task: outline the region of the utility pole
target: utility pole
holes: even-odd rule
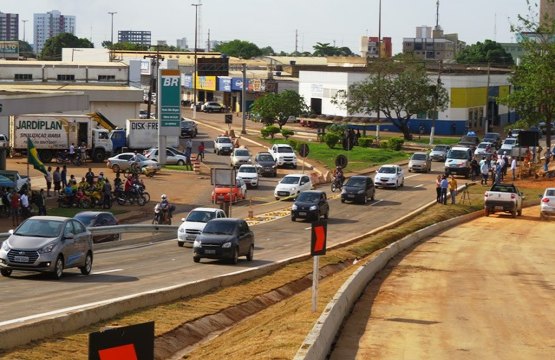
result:
[[[241,133],[246,135],[246,118],[247,114],[246,109],[246,72],[247,66],[244,62],[244,64],[242,64],[242,77],[243,75],[242,84],[241,106],[242,114],[242,129]]]
[[[146,55],[143,57],[144,59],[149,58],[151,59],[151,76],[149,90],[148,95],[147,114],[147,118],[150,119],[151,117],[151,106],[153,89],[156,85],[158,70],[160,62],[164,60],[164,57],[161,56],[159,52],[159,46],[156,45],[156,55]],[[157,95],[157,101],[161,101],[161,100]],[[156,114],[156,118],[159,118],[158,114]]]
[[[433,106],[432,123],[430,133],[429,145],[433,145],[434,141],[435,129],[435,124],[438,117],[438,111],[437,109],[439,97],[439,91],[441,84],[441,82],[442,60],[439,60],[438,69],[438,73],[437,82],[434,90],[433,97]]]
[[[26,22],[28,22],[28,20],[22,20],[23,26],[23,40],[25,43],[26,39]]]
[[[113,24],[114,14],[117,14],[117,12],[108,12],[109,15],[111,15],[111,35],[110,52],[110,61],[114,60],[113,59],[113,52],[114,46],[113,48],[114,43],[113,36]]]
[[[197,62],[198,40],[198,8],[203,5],[200,3],[190,5],[195,7],[195,29],[194,38],[195,36],[194,43],[194,61],[193,82],[193,119],[197,120],[196,119],[197,97]]]
[[[489,97],[490,77],[490,71],[491,65],[488,61],[487,75],[486,94],[485,117],[484,126],[484,136],[489,130],[489,122],[490,118],[489,103]]]
[[[381,7],[381,0],[379,0],[379,11],[378,32],[378,62],[382,61],[381,60]],[[376,131],[376,139],[379,144],[380,134],[380,121],[381,123],[380,114],[380,102],[378,98],[377,120]],[[381,64],[379,68],[380,73],[378,74],[378,78],[381,86]]]
[[[208,29],[207,38],[206,48],[209,53],[211,51],[210,38],[210,29]]]
[[[298,31],[296,28],[295,33],[295,54],[298,54]]]

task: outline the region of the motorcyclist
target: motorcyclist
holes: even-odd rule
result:
[[[167,198],[167,194],[162,194],[160,203],[157,204],[155,208],[155,212],[157,217],[158,223],[162,223],[161,222],[166,219],[171,219],[172,215],[172,210],[173,206],[171,206]]]
[[[339,185],[343,184],[344,180],[344,176],[342,167],[338,166],[336,166],[336,168],[334,171],[334,181]]]

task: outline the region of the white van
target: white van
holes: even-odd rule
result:
[[[460,175],[464,175],[466,179],[470,176],[471,166],[470,164],[473,156],[472,150],[467,147],[461,147],[457,146],[453,147],[448,151],[445,163],[445,173],[448,175],[453,174]]]

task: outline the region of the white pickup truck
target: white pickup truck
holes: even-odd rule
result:
[[[290,166],[295,169],[297,168],[297,160],[296,155],[294,151],[290,145],[286,144],[275,144],[270,148],[267,149],[272,155],[275,161],[277,166],[283,167],[286,166]]]
[[[484,194],[484,211],[486,216],[495,213],[496,210],[500,209],[505,212],[511,213],[513,217],[520,216],[522,215],[522,201],[524,197],[523,195],[514,184],[497,183],[493,185],[491,189]]]

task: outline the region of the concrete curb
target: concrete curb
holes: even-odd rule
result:
[[[481,212],[477,211],[472,213],[431,225],[389,245],[379,254],[363,265],[346,281],[327,305],[311,331],[307,336],[295,356],[295,360],[307,359],[312,360],[325,359],[343,322],[367,285],[373,278],[377,272],[384,268],[387,263],[395,256],[423,239],[449,228],[482,216]]]

